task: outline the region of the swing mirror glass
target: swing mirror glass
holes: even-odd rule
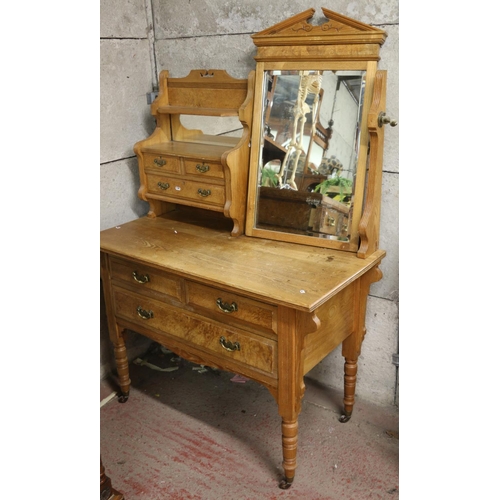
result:
[[[363,202],[363,185],[359,189],[359,196],[356,196],[356,180],[360,162],[366,163],[366,154],[360,158],[360,142],[366,74],[364,70],[343,71],[309,70],[265,70],[263,76],[262,109],[259,137],[258,169],[253,226],[258,229],[351,243],[352,216],[355,205]]]

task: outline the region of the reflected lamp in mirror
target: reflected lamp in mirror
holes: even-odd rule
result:
[[[385,111],[386,72],[377,70],[380,48],[386,37],[386,32],[322,8],[327,21],[317,27],[308,23],[315,11],[311,9],[252,36],[257,49],[256,60],[256,77],[246,230],[247,236],[252,236],[356,252],[359,257],[365,257],[378,248],[383,136],[383,128],[375,118]]]

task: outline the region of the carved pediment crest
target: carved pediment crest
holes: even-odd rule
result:
[[[314,15],[315,10],[312,8],[251,36],[256,46],[284,45],[307,45],[330,44],[363,43],[375,43],[382,45],[386,37],[386,33],[379,29],[324,8],[321,8],[327,21],[320,25],[313,25],[308,22]]]

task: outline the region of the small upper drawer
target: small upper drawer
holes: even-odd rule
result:
[[[182,302],[182,279],[180,278],[141,264],[112,257],[110,260],[111,277],[132,284],[136,287],[138,292],[142,290],[152,290],[169,296]]]
[[[187,304],[195,308],[200,308],[211,313],[211,317],[219,321],[237,325],[249,325],[262,331],[277,333],[277,307],[219,289],[214,288],[192,282],[186,281],[186,300]]]
[[[184,159],[184,165],[185,173],[191,175],[199,175],[200,178],[205,177],[213,177],[223,179],[224,177],[224,173],[222,165],[218,163],[207,161]]]
[[[148,169],[153,169],[158,170],[163,172],[180,173],[180,162],[177,156],[169,156],[162,154],[158,154],[144,153],[143,157],[144,159],[144,167]]]

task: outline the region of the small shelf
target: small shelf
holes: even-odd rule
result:
[[[158,113],[175,114],[195,115],[210,116],[227,117],[234,116],[238,116],[239,112],[239,109],[229,108],[226,109],[222,108],[200,108],[189,106],[172,106],[169,105],[165,106],[158,106]]]
[[[206,142],[188,142],[176,141],[166,142],[142,147],[142,153],[153,153],[179,156],[202,159],[203,158],[216,160],[220,161],[222,155],[227,151],[233,149],[236,144],[223,144],[216,142],[210,143],[207,139]],[[203,137],[207,138],[208,136],[204,135]],[[218,138],[214,135],[214,139]]]
[[[164,70],[160,74],[158,96],[151,105],[151,113],[156,117],[156,128],[151,136],[135,144],[134,149],[138,157],[140,181],[139,198],[150,203],[149,217],[157,217],[173,209],[171,204],[188,206],[221,212],[233,221],[231,236],[242,235],[245,223],[252,114],[253,110],[254,70],[249,73],[248,79],[234,79],[223,70],[192,70],[188,76],[183,78],[169,78],[168,71]],[[241,132],[236,133],[236,124],[231,121],[225,125],[230,125],[231,135],[213,135],[205,133],[201,128],[209,120],[200,120],[199,129],[184,127],[180,115],[215,117],[234,117],[240,122]]]

